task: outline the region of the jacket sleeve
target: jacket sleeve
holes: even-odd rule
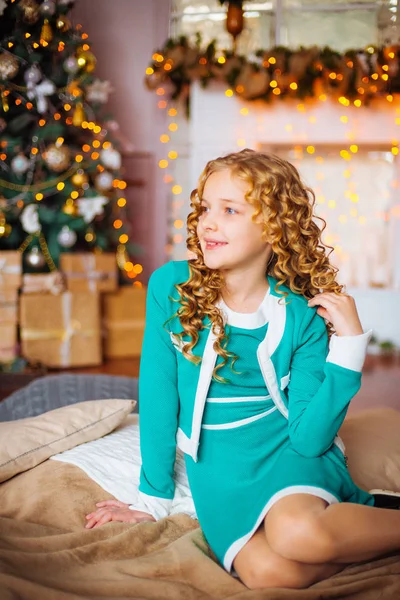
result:
[[[289,431],[290,439],[295,450],[304,456],[313,457],[321,455],[331,446],[344,419],[350,402],[361,387],[361,372],[372,331],[356,336],[332,336],[328,347],[328,335],[324,320],[317,314],[316,310],[308,308],[301,324],[297,347],[292,357],[288,390],[289,422]]]
[[[141,355],[139,379],[139,413],[140,445],[142,462],[138,497],[138,501],[128,508],[151,513],[157,520],[169,514],[175,490],[174,467],[176,456],[176,434],[178,423],[179,401],[177,386],[177,368],[175,352],[168,333],[162,325],[171,315],[167,313],[166,307],[168,294],[168,274],[172,264],[168,263],[151,274],[147,289],[145,329]]]

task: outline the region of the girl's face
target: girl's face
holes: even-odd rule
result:
[[[254,207],[246,201],[245,196],[249,186],[241,179],[232,177],[230,169],[213,172],[207,179],[201,200],[202,212],[198,222],[197,233],[206,266],[211,269],[230,269],[250,266],[256,262],[266,266],[271,251],[270,246],[262,238],[262,224],[253,222]]]

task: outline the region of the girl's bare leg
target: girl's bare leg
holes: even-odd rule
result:
[[[264,521],[264,527],[267,540],[272,551],[287,559],[311,564],[340,563],[347,563],[365,561],[393,551],[400,550],[400,511],[347,503],[341,503],[329,505],[322,499],[308,494],[295,494],[281,499],[270,509]]]
[[[242,582],[251,589],[274,588],[305,588],[342,570],[346,565],[332,564],[308,564],[286,559],[274,553],[268,545],[262,524],[257,531],[236,556],[233,565]]]

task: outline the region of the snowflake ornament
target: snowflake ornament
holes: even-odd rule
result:
[[[110,94],[114,91],[113,87],[109,81],[103,81],[96,79],[92,84],[87,86],[86,99],[90,102],[106,103]]]

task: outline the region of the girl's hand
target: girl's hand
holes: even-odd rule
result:
[[[317,313],[322,317],[332,323],[338,336],[351,336],[363,334],[363,329],[358,315],[354,298],[346,294],[338,294],[325,292],[325,293],[318,294],[308,301],[308,306],[312,307],[319,306]]]
[[[95,504],[99,508],[95,511],[86,515],[87,523],[84,528],[92,528],[100,526],[111,521],[115,521],[135,523],[145,521],[156,521],[156,519],[151,515],[142,511],[130,510],[128,504],[115,500],[107,500]]]

